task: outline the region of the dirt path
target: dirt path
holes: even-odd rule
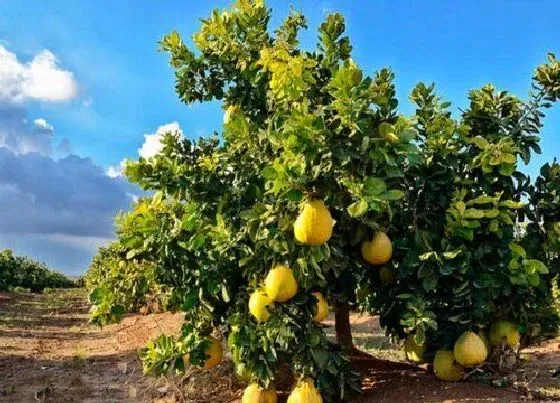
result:
[[[146,340],[164,331],[175,332],[180,324],[180,318],[170,314],[154,315],[147,317],[127,317],[120,325],[111,325],[101,329],[86,324],[88,308],[83,290],[67,290],[44,295],[21,294],[0,305],[0,401],[19,402],[45,401],[52,402],[85,402],[144,401],[138,397],[151,387],[150,380],[143,377],[135,351],[144,344]]]
[[[65,290],[43,295],[22,294],[0,299],[0,401],[13,402],[113,402],[120,401],[143,402],[238,402],[245,385],[232,376],[231,363],[227,359],[213,372],[193,370],[181,378],[154,379],[143,376],[136,352],[149,339],[163,333],[174,333],[181,327],[182,315],[169,313],[144,316],[129,316],[122,323],[98,329],[87,324],[87,304],[83,290]],[[451,384],[439,382],[427,371],[392,362],[383,364],[370,359],[356,360],[355,364],[362,373],[365,391],[357,402],[514,402],[533,397],[549,397],[551,401],[560,396],[560,381],[551,378],[551,373],[560,366],[559,338],[529,350],[532,360],[525,369],[509,376],[506,385],[517,385],[518,390],[466,382]],[[402,351],[384,338],[376,318],[356,316],[352,318],[353,330],[358,346],[380,359],[402,360]]]

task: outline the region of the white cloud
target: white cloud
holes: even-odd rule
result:
[[[47,130],[52,131],[54,130],[53,126],[48,123],[44,118],[38,118],[34,120],[34,123],[38,128]]]
[[[170,122],[172,123],[165,124],[158,127],[155,133],[151,134],[144,134],[145,141],[138,150],[138,156],[145,158],[150,158],[162,151],[163,147],[162,140],[165,134],[171,133],[178,137],[183,136],[183,132],[178,122]],[[116,178],[123,177],[124,170],[127,159],[123,159],[117,166],[109,166],[106,171],[106,175],[112,178]]]
[[[122,172],[121,173],[120,167],[111,166],[107,169],[106,173],[108,177],[115,178],[121,176]]]
[[[125,167],[127,160],[128,159],[124,159],[116,166],[109,166],[109,167],[106,171],[106,175],[112,178],[123,177]]]
[[[182,136],[183,134],[178,122],[172,122],[159,127],[154,134],[144,134],[145,141],[141,148],[138,151],[139,155],[144,158],[150,158],[161,152],[163,148],[163,144],[161,142],[163,138],[166,133],[171,133],[177,136]]]
[[[71,100],[77,96],[78,86],[72,72],[60,68],[56,56],[48,50],[44,50],[38,54],[29,63],[21,63],[15,54],[7,50],[4,46],[0,44],[0,101],[11,103],[20,103],[29,100],[35,100],[47,102],[58,102]]]

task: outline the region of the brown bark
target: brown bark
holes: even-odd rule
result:
[[[335,304],[335,329],[337,342],[345,351],[350,352],[354,351],[354,346],[352,336],[350,322],[350,308],[348,302]]]

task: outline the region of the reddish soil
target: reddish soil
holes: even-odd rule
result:
[[[13,402],[115,402],[120,401],[143,402],[239,402],[245,384],[233,378],[231,361],[227,360],[211,372],[191,370],[181,378],[151,378],[143,376],[137,356],[137,349],[143,346],[147,340],[160,334],[177,332],[182,322],[182,315],[168,313],[126,317],[121,324],[106,326],[102,330],[87,324],[87,304],[82,290],[67,290],[44,295],[20,294],[0,299],[0,401]],[[552,402],[560,396],[560,381],[551,378],[551,372],[560,367],[559,338],[528,350],[531,361],[522,369],[508,376],[508,384],[516,387],[497,387],[471,382],[448,383],[440,382],[427,370],[402,363],[375,359],[366,355],[355,357],[353,363],[363,376],[364,392],[355,402],[514,402],[547,397]],[[356,316],[351,319],[357,332],[374,331],[379,328],[376,318]],[[283,392],[280,400],[284,400],[287,393]]]

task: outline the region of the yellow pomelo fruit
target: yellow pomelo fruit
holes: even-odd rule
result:
[[[381,265],[387,263],[391,259],[392,253],[392,245],[391,241],[385,232],[379,231],[375,235],[371,241],[366,241],[362,243],[361,251],[363,259],[368,262],[375,265]]]
[[[487,333],[481,332],[479,335],[483,341],[485,345],[488,352],[488,354],[490,354],[491,348],[491,346],[488,338],[486,334]]]
[[[453,353],[456,361],[461,365],[468,368],[475,366],[485,361],[488,355],[488,350],[482,337],[471,331],[465,332],[456,340]]]
[[[298,288],[298,286],[292,271],[290,268],[283,266],[276,266],[270,270],[265,279],[265,283],[266,293],[273,301],[284,302],[296,295]]]
[[[209,343],[205,350],[206,360],[202,368],[208,370],[214,367],[219,364],[222,359],[223,353],[222,347],[220,342],[214,338],[210,337],[208,340]],[[185,364],[189,362],[189,355],[185,354],[183,357]]]
[[[383,286],[385,286],[393,284],[396,282],[396,273],[391,269],[387,266],[383,266],[380,270],[379,273],[380,279]]]
[[[257,290],[252,293],[249,299],[249,305],[248,303],[250,313],[260,322],[265,322],[270,317],[270,313],[267,308],[273,303],[272,299],[265,293],[262,291]]]
[[[459,365],[455,363],[454,355],[452,351],[442,350],[438,350],[434,358],[433,366],[435,374],[437,378],[445,381],[454,382],[462,380],[464,376],[464,372],[463,368]]]
[[[293,389],[288,398],[287,403],[322,403],[323,401],[321,395],[315,387],[313,381],[310,379],[305,379],[298,382],[295,388]]]
[[[516,346],[520,340],[520,334],[516,325],[511,322],[505,321],[499,321],[492,326],[489,334],[490,342],[494,346],[498,346],[503,340],[508,346],[512,347]]]
[[[260,387],[257,383],[251,383],[245,390],[242,398],[241,403],[277,403],[277,398],[276,391],[272,389],[264,389]]]
[[[420,345],[416,343],[413,333],[407,336],[404,344],[405,354],[407,360],[414,363],[422,363],[424,360],[424,355],[426,347],[425,343]]]
[[[394,133],[390,132],[391,133],[387,133],[387,135],[385,137],[386,140],[391,143],[395,143],[399,141],[399,137]]]
[[[320,292],[313,292],[312,294],[316,299],[317,300],[316,307],[316,312],[313,321],[317,323],[321,322],[328,317],[329,313],[329,308],[328,304],[323,296]]]
[[[313,200],[315,201],[306,202],[301,212],[294,223],[294,235],[297,241],[309,245],[322,245],[331,238],[334,222],[328,209],[322,200]]]
[[[211,337],[209,340],[209,344],[205,351],[207,358],[203,366],[204,369],[210,369],[214,367],[219,364],[222,359],[223,352],[221,343],[216,339]]]

